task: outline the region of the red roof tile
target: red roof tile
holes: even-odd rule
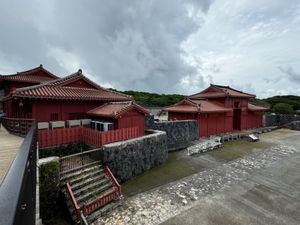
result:
[[[109,90],[99,86],[84,76],[80,71],[76,73],[69,76],[51,81],[46,82],[41,84],[23,88],[19,88],[13,91],[11,95],[5,98],[16,97],[25,97],[41,99],[56,99],[79,100],[88,100],[123,101],[127,101],[132,99],[132,97],[124,94]],[[76,87],[62,86],[79,78],[84,80],[92,84],[96,88],[86,88]]]
[[[269,110],[269,108],[255,105],[248,103],[248,110],[251,111],[262,111]]]
[[[213,92],[206,92],[207,89],[203,91],[190,96],[189,97],[189,98],[194,99],[215,98],[218,97],[228,97],[226,96],[232,97],[251,98],[255,98],[255,95],[250,94],[239,91],[232,88],[228,86],[224,86],[216,85],[210,84],[212,85],[208,88],[212,88],[216,90]]]
[[[117,118],[124,114],[126,112],[130,110],[135,109],[142,113],[146,115],[150,114],[149,113],[146,109],[139,105],[131,101],[127,102],[113,102],[107,103],[101,106],[91,110],[87,112],[88,115],[95,116],[104,117]]]
[[[215,103],[210,102],[206,100],[198,100],[186,99],[180,102],[175,105],[163,108],[163,110],[161,111],[178,112],[197,113],[212,113],[225,112],[232,111],[232,109],[223,107]],[[182,104],[183,102],[188,103],[183,105]]]
[[[51,80],[58,79],[58,77],[48,71],[49,70],[44,69],[42,65],[40,65],[40,66],[33,69],[21,72],[15,73],[17,74],[5,75],[0,75],[0,79],[10,81],[24,82],[31,83],[43,83]],[[41,76],[37,75],[38,72],[42,72],[41,71],[47,74],[48,76],[49,77]]]

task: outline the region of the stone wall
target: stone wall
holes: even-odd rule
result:
[[[290,123],[284,126],[284,127],[288,128],[292,130],[296,130],[300,131],[300,121],[294,121]]]
[[[101,154],[103,163],[109,167],[114,175],[118,181],[122,182],[140,174],[151,168],[163,163],[167,160],[168,156],[167,142],[167,138],[166,133],[161,131],[147,130],[148,135],[141,137],[121,142],[118,142],[105,145],[102,147]]]
[[[174,150],[185,148],[189,145],[190,142],[199,139],[198,128],[198,126],[197,121],[193,120],[168,121],[155,122],[153,116],[150,116],[145,118],[145,127],[149,129],[159,130],[164,131],[166,132],[167,136],[168,147],[169,151]]]
[[[298,115],[280,114],[265,114],[263,119],[264,125],[264,126],[268,127],[269,126],[281,126],[289,123],[295,121],[300,121],[300,116]]]

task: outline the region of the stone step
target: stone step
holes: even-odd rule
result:
[[[102,166],[101,161],[94,161],[94,162],[86,164],[82,166],[75,168],[72,169],[67,171],[64,171],[60,173],[61,175],[61,177],[67,176],[68,174],[72,174],[79,170],[85,169],[86,168],[91,167],[97,165],[95,166],[99,165]]]
[[[86,219],[87,219],[88,223],[89,224],[93,223],[96,219],[111,212],[113,210],[119,206],[123,204],[124,201],[122,196],[117,200],[115,200],[102,207],[94,212],[92,214],[88,215]]]
[[[75,181],[76,182],[72,181],[70,182],[73,192],[75,192],[79,189],[83,188],[83,187],[95,182],[99,181],[100,180],[105,179],[105,173],[101,172],[102,171],[97,171],[97,173],[92,173],[88,175],[90,176],[85,176],[84,179]]]
[[[105,176],[103,179],[96,181],[94,181],[94,182],[84,186],[79,189],[78,189],[75,191],[72,186],[72,188],[75,198],[79,198],[79,197],[88,193],[91,193],[99,187],[103,186],[107,184],[111,184],[109,178],[108,180]]]
[[[90,192],[80,196],[76,199],[79,206],[81,208],[84,203],[88,203],[90,202],[96,198],[98,198],[104,195],[113,190],[113,187],[111,183],[108,183],[106,184],[96,188],[93,192]]]
[[[71,173],[60,178],[61,184],[62,185],[67,182],[72,183],[70,182],[76,183],[85,178],[93,176],[93,175],[103,173],[104,170],[101,165],[96,165],[98,166],[93,165],[95,166],[88,167],[77,171],[73,173]]]
[[[104,170],[102,169],[98,169],[100,170],[96,170],[89,172],[91,173],[85,174],[83,174],[73,178],[70,181],[69,179],[70,184],[75,185],[79,183],[85,181],[83,180],[98,176],[102,176],[104,175],[105,177]]]

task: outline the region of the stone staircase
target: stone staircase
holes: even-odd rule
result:
[[[122,204],[122,198],[120,186],[118,184],[108,168],[104,168],[99,161],[97,161],[61,174],[60,183],[63,194],[68,208],[74,222],[79,224],[80,218],[80,214],[84,215],[89,224],[99,217],[107,213],[121,204]]]

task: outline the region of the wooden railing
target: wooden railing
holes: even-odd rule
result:
[[[108,131],[96,131],[89,128],[81,127],[75,127],[71,128],[60,128],[52,130],[38,130],[39,138],[39,144],[40,148],[55,147],[64,144],[75,142],[84,142],[89,145],[95,147],[100,147],[106,144],[110,143],[124,140],[138,137],[140,136],[139,127],[133,127],[114,130]]]
[[[39,146],[40,148],[53,147],[65,144],[76,142],[83,142],[83,127],[73,127],[71,128],[59,128],[51,130],[40,130],[38,131],[39,141]]]
[[[122,194],[121,193],[121,187],[117,180],[116,180],[108,166],[106,166],[105,169],[105,173],[110,180],[113,184],[116,189],[117,189],[118,193]]]
[[[105,170],[106,175],[111,181],[113,184],[114,188],[115,189],[110,192],[102,196],[87,204],[84,204],[83,207],[83,214],[86,216],[90,215],[92,213],[103,206],[111,202],[112,201],[119,199],[121,196],[121,187],[113,175],[108,167],[106,167]]]
[[[13,118],[2,117],[0,118],[1,122],[4,127],[11,133],[22,136],[26,136],[26,135],[35,121],[34,119]]]
[[[66,191],[68,195],[70,200],[76,216],[76,222],[80,222],[80,217],[81,219],[80,213],[80,209],[75,198],[70,186],[70,185],[67,181],[66,186]]]

